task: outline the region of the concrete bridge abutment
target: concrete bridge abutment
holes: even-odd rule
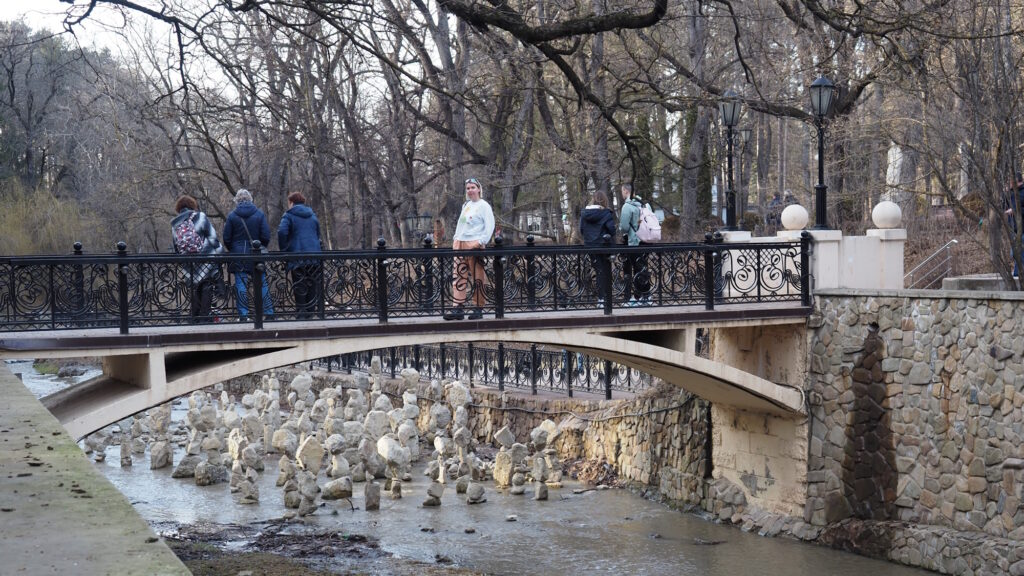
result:
[[[740,409],[734,406],[712,403],[711,418],[713,466],[712,471],[714,478],[723,478],[743,489],[748,503],[764,510],[789,516],[802,516],[806,503],[808,442],[809,432],[808,419],[802,414],[772,414]],[[805,404],[804,388],[808,356],[808,337],[805,323],[797,325],[754,325],[713,328],[708,334],[711,359],[800,392],[801,403]]]

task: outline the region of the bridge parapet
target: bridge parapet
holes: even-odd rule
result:
[[[447,249],[387,249],[300,254],[284,253],[208,256],[153,254],[127,254],[13,257],[0,259],[0,332],[118,327],[123,334],[134,328],[251,321],[258,330],[264,323],[304,319],[375,319],[382,323],[401,318],[438,316],[454,308],[453,281],[468,276],[467,266],[482,266],[487,280],[481,285],[463,281],[470,302],[474,291],[483,291],[484,312],[501,318],[508,314],[602,309],[607,316],[637,303],[646,307],[702,306],[709,311],[726,304],[755,305],[776,302],[809,302],[809,291],[803,259],[808,241],[776,241],[734,246],[720,243],[590,247],[574,246],[499,246],[472,252],[475,261],[465,260],[466,252]],[[270,302],[264,302],[263,290],[244,290],[251,319],[237,315],[237,292],[218,283],[210,311],[191,314],[200,297],[192,287],[192,279],[209,277],[211,269],[223,279],[232,265],[252,268],[254,286],[267,279]],[[311,295],[296,292],[310,286]],[[273,308],[273,316],[261,312]]]

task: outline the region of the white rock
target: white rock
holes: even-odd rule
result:
[[[486,502],[485,491],[484,486],[475,482],[470,482],[466,489],[467,503],[472,504]]]
[[[325,448],[330,454],[335,455],[339,454],[345,449],[346,445],[344,437],[339,434],[332,434],[327,439],[325,443]]]
[[[150,465],[150,469],[159,469],[173,465],[173,451],[169,443],[165,441],[158,441],[151,446]]]
[[[465,407],[461,406],[456,408],[451,428],[454,430],[464,427],[468,427],[469,418],[468,413]]]
[[[515,442],[515,437],[508,426],[504,426],[494,435],[494,439],[503,447],[507,449],[511,447]]]
[[[311,436],[306,438],[300,446],[296,455],[296,459],[299,466],[303,469],[315,475],[318,474],[321,468],[324,454],[324,450],[316,438]]]
[[[443,430],[451,423],[452,419],[451,413],[448,408],[441,404],[437,403],[430,406],[429,413],[430,417],[429,422],[430,429]]]
[[[365,500],[364,505],[364,509],[368,511],[379,510],[380,506],[380,493],[381,489],[380,484],[373,482],[367,482],[364,488],[364,494]]]
[[[298,447],[298,437],[290,430],[286,428],[281,428],[274,432],[271,444],[275,450],[293,458]]]
[[[327,472],[327,475],[332,478],[337,478],[351,475],[349,461],[343,455],[338,454],[332,457],[331,464]]]
[[[434,439],[434,447],[437,452],[443,456],[447,457],[455,453],[455,447],[454,443],[450,438],[443,436],[436,436]]]
[[[412,420],[404,420],[398,428],[397,434],[402,445],[408,447],[414,442],[418,441],[418,430]]]
[[[313,383],[313,380],[310,374],[304,372],[295,376],[289,386],[289,389],[295,392],[298,398],[304,398],[311,388]]]
[[[472,399],[469,389],[460,382],[456,381],[449,384],[447,392],[448,402],[453,408],[463,407],[471,403]]]
[[[388,397],[382,394],[383,395],[378,396],[374,402],[373,410],[378,410],[385,413],[389,412],[395,408]]]
[[[401,470],[410,464],[410,454],[408,448],[403,447],[398,440],[388,434],[380,438],[377,443],[377,454],[386,461],[388,465],[393,466]]]
[[[367,413],[363,424],[366,434],[375,441],[383,436],[389,431],[388,415],[384,412],[379,410],[373,410]]]
[[[334,500],[352,497],[353,489],[351,477],[346,476],[338,478],[327,483],[322,489],[321,498],[325,500]]]

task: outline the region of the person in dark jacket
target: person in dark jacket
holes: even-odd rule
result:
[[[304,253],[319,252],[321,249],[319,223],[315,214],[305,203],[305,196],[299,192],[293,192],[288,196],[289,208],[282,218],[277,231],[279,250],[292,253]],[[286,264],[291,273],[298,318],[303,319],[312,317],[320,298],[320,265],[318,260],[291,260]]]
[[[236,208],[228,215],[223,231],[223,243],[231,254],[248,254],[253,252],[253,241],[259,241],[264,249],[270,244],[270,227],[264,214],[253,202],[251,193],[243,187],[235,195]],[[229,271],[234,277],[237,310],[242,321],[247,321],[249,312],[248,289],[254,269],[254,263],[235,261],[229,264]],[[267,278],[264,274],[262,286],[263,309],[266,316],[271,317],[274,312]]]
[[[609,246],[616,229],[614,212],[609,208],[608,196],[603,191],[594,191],[592,203],[584,208],[581,214],[579,228],[585,246]],[[597,289],[599,298],[598,303],[600,307],[608,296],[606,292],[606,275],[609,259],[609,255],[592,254],[590,258],[596,273]]]
[[[179,254],[214,255],[223,253],[223,248],[217,236],[215,229],[206,215],[198,209],[196,199],[184,194],[176,201],[175,208],[177,215],[172,219],[171,224],[174,251]],[[190,316],[193,322],[209,322],[213,319],[211,315],[213,297],[221,280],[220,265],[214,262],[205,261],[197,264],[190,263],[184,266],[182,273],[189,285],[190,295]]]

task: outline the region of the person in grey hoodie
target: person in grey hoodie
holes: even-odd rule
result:
[[[482,186],[476,178],[468,178],[465,183],[466,201],[463,206],[453,238],[453,250],[474,250],[483,249],[490,240],[495,228],[495,221],[491,207],[482,197]],[[481,258],[477,256],[465,256],[454,259],[452,294],[454,309],[443,315],[445,320],[462,320],[465,314],[464,307],[469,297],[473,299],[476,308],[467,317],[472,320],[482,318],[482,308],[484,304],[484,292],[485,272]]]
[[[616,229],[614,212],[608,207],[609,203],[607,194],[599,190],[594,192],[592,202],[582,210],[580,219],[579,228],[585,246],[606,246],[610,244]],[[607,262],[609,255],[592,254],[590,257],[596,276],[599,305],[603,305],[604,300],[609,296],[605,293]]]
[[[312,253],[321,251],[319,222],[315,214],[306,204],[304,195],[299,192],[293,192],[288,196],[289,208],[283,216],[277,231],[279,249],[284,252],[299,253]],[[288,261],[286,266],[292,277],[292,284],[298,319],[306,319],[312,317],[320,300],[320,279],[321,267],[318,259],[297,259]]]
[[[625,282],[625,297],[627,306],[643,305],[649,296],[651,285],[650,275],[644,253],[627,254],[624,269],[625,277],[632,280]],[[644,244],[637,235],[642,204],[640,197],[634,197],[632,184],[621,184],[621,192],[623,203],[620,215],[618,229],[623,236],[628,246],[639,246]]]

